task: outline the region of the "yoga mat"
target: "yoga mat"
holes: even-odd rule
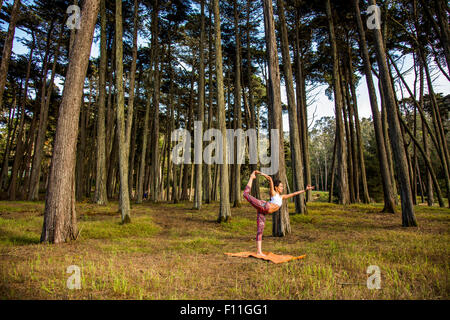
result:
[[[265,260],[270,261],[277,264],[299,259],[302,259],[306,257],[306,253],[305,255],[297,256],[297,257],[289,255],[278,255],[271,252],[263,252],[266,256],[257,255],[255,252],[241,252],[237,253],[224,253],[227,255],[235,257],[252,257]]]

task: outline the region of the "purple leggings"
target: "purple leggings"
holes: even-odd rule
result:
[[[253,207],[257,209],[257,230],[256,241],[260,241],[262,240],[262,236],[265,225],[266,215],[267,214],[269,210],[269,206],[267,201],[257,199],[249,194],[251,188],[247,185],[244,190],[243,196]]]

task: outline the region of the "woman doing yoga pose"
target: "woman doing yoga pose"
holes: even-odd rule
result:
[[[265,256],[261,251],[262,241],[262,236],[265,224],[266,214],[271,214],[277,211],[281,208],[283,199],[288,199],[299,194],[303,193],[307,190],[313,189],[315,188],[311,186],[307,186],[306,190],[299,191],[285,195],[282,194],[284,188],[282,183],[278,180],[273,181],[271,177],[259,171],[255,170],[251,175],[248,183],[244,190],[243,196],[251,205],[257,209],[257,233],[256,237],[257,253],[258,255]],[[269,192],[271,198],[270,201],[259,200],[249,194],[252,186],[253,181],[256,177],[256,174],[260,174],[266,178],[269,182],[270,189]]]

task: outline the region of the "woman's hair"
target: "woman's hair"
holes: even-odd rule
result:
[[[280,180],[276,179],[273,181],[273,183],[274,187],[278,187],[282,182]]]

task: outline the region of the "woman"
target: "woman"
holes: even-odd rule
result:
[[[299,194],[303,193],[307,190],[313,189],[315,188],[311,186],[307,186],[306,190],[303,190],[292,193],[291,194],[283,195],[282,194],[284,188],[282,182],[278,180],[273,181],[271,177],[259,171],[255,170],[251,175],[248,183],[244,190],[243,196],[251,205],[257,209],[257,232],[256,241],[257,251],[257,255],[266,256],[261,252],[262,242],[262,236],[265,224],[266,214],[271,214],[279,210],[282,205],[282,201],[285,199],[288,199]],[[269,182],[270,188],[269,193],[271,198],[270,201],[259,200],[249,194],[252,186],[253,181],[256,177],[256,174],[260,174],[266,178]]]

